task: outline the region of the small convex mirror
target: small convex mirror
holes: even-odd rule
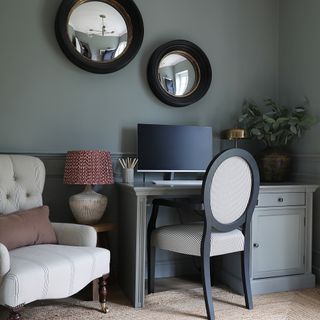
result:
[[[164,44],[157,48],[151,56],[148,65],[147,76],[150,87],[154,94],[165,104],[176,107],[184,107],[196,102],[204,96],[210,87],[212,76],[211,66],[209,60],[204,52],[196,45],[190,41],[182,40],[175,40]]]

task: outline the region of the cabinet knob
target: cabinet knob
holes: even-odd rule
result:
[[[279,197],[278,200],[278,202],[282,202],[281,203],[285,200],[281,197]]]
[[[259,244],[258,243],[254,243],[253,246],[254,248],[258,248],[259,246]]]

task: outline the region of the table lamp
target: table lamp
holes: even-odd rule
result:
[[[107,205],[107,197],[94,191],[91,185],[114,184],[111,156],[108,151],[96,150],[81,150],[79,151],[68,151],[66,157],[64,176],[64,183],[74,185],[85,185],[84,191],[69,198],[69,205],[74,217],[78,223],[87,224],[96,224],[102,217]]]
[[[235,148],[239,147],[238,146],[238,140],[241,139],[247,139],[248,137],[248,132],[244,129],[236,128],[232,128],[234,129],[230,129],[222,131],[221,136],[222,139],[231,140],[235,140]]]

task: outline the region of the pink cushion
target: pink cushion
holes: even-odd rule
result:
[[[15,212],[7,215],[0,215],[0,243],[4,244],[7,248],[9,250],[25,246],[40,244],[56,244],[57,240],[56,235],[49,220],[49,210],[48,205],[27,210]]]

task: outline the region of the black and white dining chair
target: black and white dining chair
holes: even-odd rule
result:
[[[159,207],[164,206],[183,208],[181,203],[166,199],[154,199],[153,208],[148,228],[148,293],[154,293],[155,263],[155,249],[158,248],[183,254],[201,257],[202,273],[202,279],[207,315],[208,319],[214,319],[214,310],[212,296],[210,265],[210,257],[237,252],[241,252],[242,279],[246,305],[249,310],[253,308],[249,271],[250,227],[252,215],[258,198],[260,179],[257,165],[251,154],[241,149],[231,149],[221,153],[212,160],[207,169],[202,186],[202,199],[204,220],[202,223],[169,225],[156,228],[156,223]]]

